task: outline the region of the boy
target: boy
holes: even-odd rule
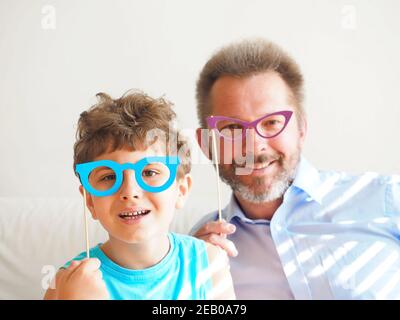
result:
[[[115,100],[102,93],[98,94],[100,102],[81,114],[78,124],[77,140],[74,146],[74,169],[82,184],[79,188],[94,219],[99,220],[109,235],[109,240],[92,248],[88,260],[84,252],[66,264],[56,275],[55,289],[48,289],[44,299],[235,299],[227,257],[221,249],[194,238],[168,232],[175,210],[183,207],[191,186],[190,167],[190,153],[185,141],[176,141],[177,132],[169,126],[176,116],[169,103],[163,99],[154,99],[140,92],[133,92]],[[156,130],[164,134],[165,139],[160,139],[160,135],[149,135]],[[173,148],[175,142],[178,148]]]

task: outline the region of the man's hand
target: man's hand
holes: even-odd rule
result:
[[[99,269],[101,264],[99,260],[94,258],[78,261],[73,261],[68,268],[59,272],[56,278],[56,298],[60,300],[104,300],[109,299],[109,294],[102,278],[102,274]]]
[[[228,223],[224,220],[220,221],[212,221],[207,223],[200,228],[194,235],[196,237],[210,243],[218,246],[225,250],[229,256],[234,257],[238,255],[238,252],[233,242],[227,239],[225,235],[234,233],[236,229],[235,225]]]

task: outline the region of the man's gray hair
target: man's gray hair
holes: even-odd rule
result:
[[[277,72],[282,78],[291,90],[291,98],[297,109],[296,115],[300,123],[305,119],[305,112],[303,106],[303,77],[299,67],[292,57],[291,57],[277,45],[264,39],[251,39],[233,43],[220,49],[210,58],[201,71],[197,84],[196,93],[198,117],[202,128],[207,128],[206,118],[212,114],[212,108],[209,97],[212,87],[219,77],[224,76],[246,77],[255,74],[271,71]]]

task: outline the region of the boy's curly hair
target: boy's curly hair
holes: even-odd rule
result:
[[[154,99],[140,91],[134,91],[130,90],[119,99],[112,99],[109,95],[102,93],[97,93],[98,103],[94,105],[87,111],[82,112],[78,121],[78,125],[76,135],[76,141],[74,145],[74,164],[73,162],[74,173],[77,164],[91,161],[102,154],[124,148],[128,148],[134,150],[144,150],[155,142],[157,139],[150,141],[146,138],[149,131],[157,129],[162,131],[165,135],[167,145],[166,150],[167,153],[178,153],[181,163],[178,170],[178,178],[183,177],[187,173],[189,173],[191,168],[190,157],[190,149],[187,141],[181,135],[178,139],[178,131],[171,125],[177,116],[172,109],[172,103],[162,98]]]

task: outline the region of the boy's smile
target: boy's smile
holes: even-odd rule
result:
[[[140,222],[141,219],[145,216],[151,212],[151,210],[143,208],[144,207],[137,207],[133,207],[127,208],[122,211],[122,212],[118,214],[121,219],[127,224],[132,224]]]

